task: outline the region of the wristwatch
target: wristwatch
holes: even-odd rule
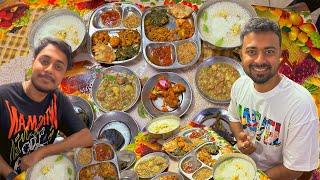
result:
[[[12,180],[18,175],[15,171],[11,171],[6,177],[6,180]]]

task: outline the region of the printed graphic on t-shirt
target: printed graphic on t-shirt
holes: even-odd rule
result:
[[[256,137],[255,135],[256,140],[260,141],[267,145],[278,146],[281,144],[279,137],[281,127],[281,123],[279,123],[273,120],[266,117],[262,118],[261,113],[255,110],[244,107],[242,105],[238,104],[237,108],[239,117],[240,117],[240,122],[242,125],[244,130],[245,129],[256,133]]]
[[[18,111],[16,107],[9,102],[10,101],[5,100],[5,107],[9,113],[9,125],[8,138],[10,146],[10,162],[14,162],[14,169],[20,173],[19,165],[23,156],[32,152],[45,145],[53,142],[56,135],[57,130],[58,126],[57,114],[56,95],[54,94],[51,102],[48,108],[46,109],[44,114],[38,115],[26,115]]]

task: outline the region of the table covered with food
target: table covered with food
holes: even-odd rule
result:
[[[269,179],[255,164],[250,157],[240,153],[235,146],[236,142],[230,130],[227,109],[230,98],[231,87],[235,80],[244,74],[238,52],[240,44],[240,32],[246,22],[252,17],[259,16],[271,19],[279,23],[283,38],[282,47],[284,51],[279,71],[291,79],[307,88],[313,96],[319,110],[320,107],[320,78],[318,71],[320,56],[320,36],[310,18],[310,12],[291,9],[281,9],[227,0],[203,1],[186,1],[174,0],[137,2],[73,1],[20,1],[6,6],[0,11],[4,16],[12,12],[19,11],[22,15],[13,19],[0,20],[0,46],[4,60],[11,59],[0,63],[2,73],[7,77],[4,82],[28,79],[30,75],[31,55],[26,56],[31,48],[37,46],[40,39],[50,36],[64,40],[71,46],[75,57],[74,67],[68,71],[60,86],[61,90],[68,95],[76,112],[90,130],[95,139],[93,147],[76,149],[69,153],[47,157],[16,178],[37,179],[59,177],[59,179],[132,179],[136,178],[149,179],[263,179]],[[17,71],[7,72],[13,66],[18,66]],[[56,140],[64,139],[62,134]]]

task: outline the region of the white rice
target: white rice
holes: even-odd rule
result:
[[[205,9],[203,13],[207,13],[207,18],[205,19],[201,17],[199,23],[200,27],[199,28],[201,33],[205,40],[212,44],[216,44],[223,37],[223,43],[216,46],[225,47],[234,47],[240,45],[240,33],[243,28],[245,24],[251,17],[249,13],[246,9],[235,3],[231,2],[218,2]],[[236,26],[239,27],[239,30],[235,32],[232,31],[232,28]],[[204,25],[209,29],[206,33],[204,30]]]
[[[73,16],[65,15],[61,15],[63,16],[58,16],[50,19],[47,21],[38,29],[36,31],[34,39],[35,43],[34,43],[36,47],[42,39],[46,37],[53,37],[57,38],[61,37],[55,34],[59,32],[63,33],[66,33],[65,39],[62,39],[70,45],[73,51],[77,49],[85,35],[85,28],[82,23],[79,19]]]
[[[75,171],[73,165],[70,160],[68,160],[64,155],[61,160],[57,161],[57,159],[62,155],[54,155],[45,158],[38,162],[32,169],[32,171],[30,175],[30,179],[35,180],[64,180],[75,179]]]

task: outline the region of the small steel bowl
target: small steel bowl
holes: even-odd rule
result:
[[[148,123],[145,128],[149,134],[151,134],[153,137],[158,138],[167,139],[173,136],[179,132],[180,123],[181,119],[177,116],[171,115],[163,115],[165,116],[160,116],[156,118],[155,118]],[[152,132],[149,128],[151,124],[166,119],[175,120],[179,122],[179,126],[178,126],[170,131],[163,133],[158,133]]]
[[[160,174],[159,174],[150,180],[160,180],[160,177],[171,175],[174,175],[177,179],[178,180],[184,180],[183,176],[181,174],[174,172],[164,172]]]
[[[58,10],[53,10],[47,13],[42,16],[33,24],[28,33],[28,38],[30,46],[34,48],[38,46],[39,39],[35,39],[38,32],[40,28],[46,25],[48,25],[47,22],[52,19],[56,18],[60,18],[62,22],[63,20],[63,16],[68,16],[76,18],[79,22],[81,27],[83,27],[81,29],[77,29],[78,32],[84,32],[84,36],[79,39],[79,43],[72,49],[73,55],[76,55],[78,51],[79,52],[82,47],[86,45],[86,41],[88,36],[86,28],[87,29],[83,20],[79,15],[67,9],[56,9]],[[54,35],[50,33],[49,37],[54,37]]]

